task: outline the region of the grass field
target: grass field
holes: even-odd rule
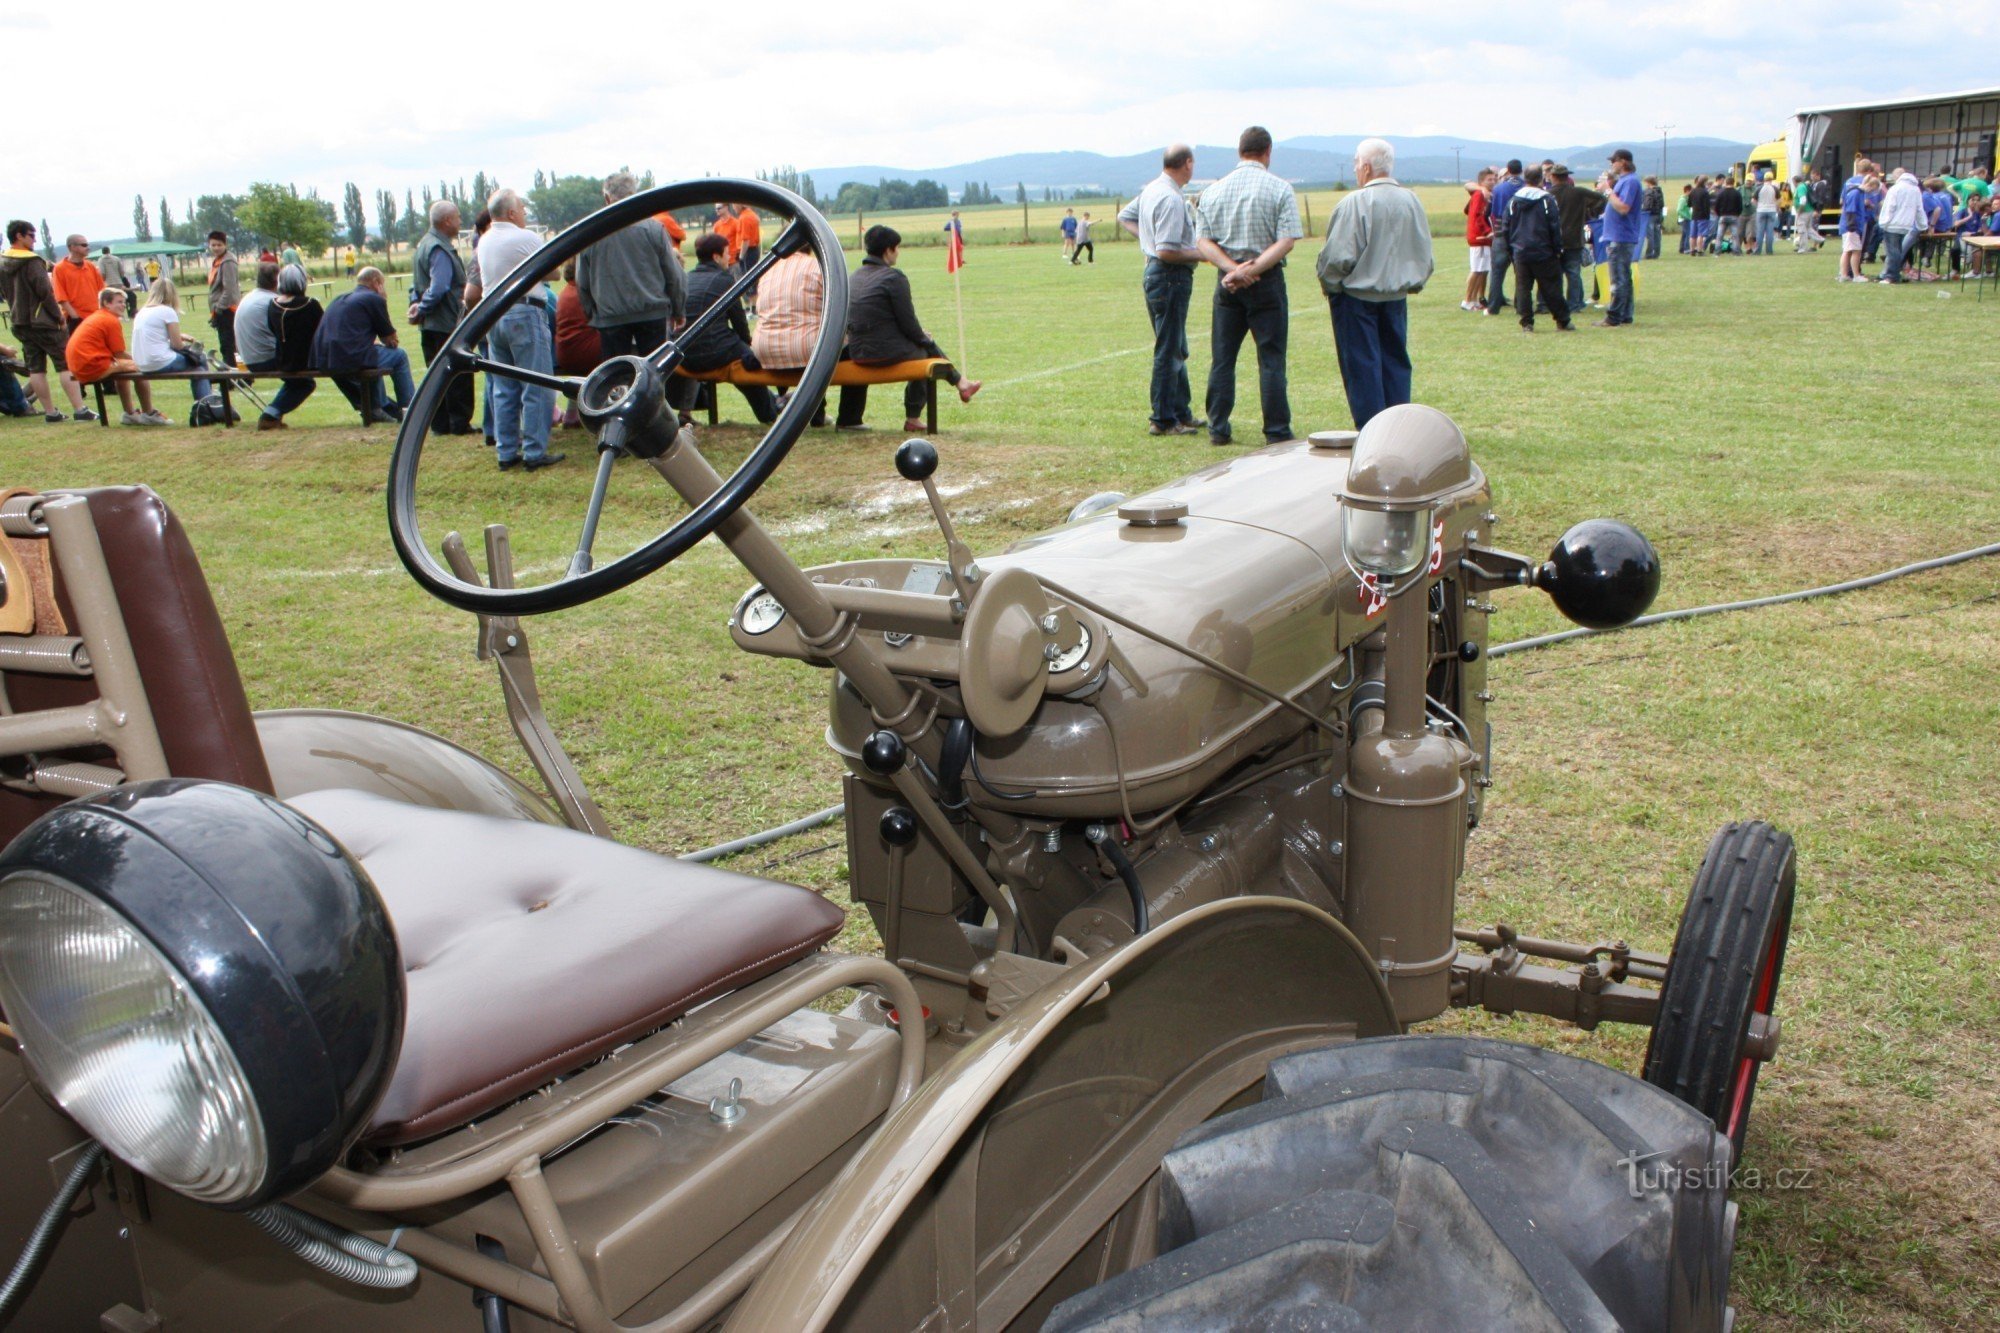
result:
[[[1710,833],[1730,818],[1764,816],[1798,836],[1801,899],[1783,993],[1785,1050],[1761,1082],[1749,1162],[1804,1174],[1743,1195],[1735,1295],[1745,1329],[2000,1327],[2000,999],[1982,930],[2000,910],[2000,823],[1991,753],[2000,729],[2000,564],[1988,560],[1838,599],[1615,636],[1502,659],[1493,668],[1496,781],[1463,887],[1462,921],[1504,919],[1539,933],[1669,945],[1681,899]],[[1615,514],[1647,531],[1666,563],[1661,609],[1812,586],[2000,538],[1990,347],[2000,311],[1932,287],[1836,286],[1831,255],[1645,264],[1636,327],[1561,338],[1456,310],[1465,252],[1443,243],[1438,280],[1411,308],[1417,397],[1457,418],[1496,488],[1500,544],[1535,553],[1578,518]],[[202,554],[256,706],[331,705],[405,716],[523,770],[468,619],[425,598],[395,564],[382,515],[389,432],[357,430],[338,395],[324,386],[287,433],[118,430],[0,421],[10,485],[150,482],[178,509]],[[828,681],[821,674],[735,653],[723,623],[747,578],[712,541],[626,593],[531,625],[551,712],[623,839],[679,851],[792,818],[838,799],[837,765],[819,743]],[[1094,267],[1070,268],[1049,246],[976,249],[963,275],[970,371],[988,384],[973,405],[943,407],[941,480],[976,551],[1054,524],[1083,495],[1159,483],[1219,457],[1204,439],[1158,440],[1144,434],[1149,344],[1133,245],[1103,246]],[[941,549],[914,488],[894,477],[895,394],[873,403],[874,435],[809,434],[753,507],[805,561]],[[571,462],[550,472],[500,474],[477,442],[438,440],[428,461],[427,530],[509,520],[521,564],[547,571],[567,552],[589,483],[584,436],[567,434]],[[1324,305],[1295,262],[1290,376],[1296,429],[1347,425]],[[1540,1042],[1637,1070],[1644,1034],[1467,1017],[1442,1023]],[[621,464],[600,553],[650,533],[674,512],[651,473]],[[837,826],[737,861],[838,893],[843,869]],[[910,256],[920,312],[948,349],[959,345],[940,255]],[[1560,627],[1544,599],[1515,594],[1495,626],[1502,640]],[[740,401],[702,444],[726,471],[753,441]],[[1206,278],[1190,324],[1197,406],[1208,364]],[[1254,378],[1246,360],[1236,427],[1255,438]]]

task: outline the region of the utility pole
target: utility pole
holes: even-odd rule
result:
[[[1454,181],[1463,182],[1462,165],[1460,160],[1463,146],[1455,145],[1452,149],[1454,156]]]
[[[1667,136],[1675,125],[1658,125],[1657,127],[1661,134],[1661,141],[1660,162],[1658,170],[1661,177],[1664,178],[1666,174]]]

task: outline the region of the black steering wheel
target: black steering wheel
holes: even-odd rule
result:
[[[658,187],[608,205],[559,234],[488,292],[456,329],[428,373],[400,428],[391,463],[388,493],[390,529],[397,554],[414,579],[433,596],[459,609],[487,615],[533,614],[572,607],[622,588],[668,563],[709,535],[765,483],[803,432],[836,369],[846,322],[849,286],[839,243],[826,219],[798,195],[764,181],[712,178]],[[461,580],[425,546],[416,517],[416,479],[425,443],[452,376],[476,370],[547,387],[577,400],[579,414],[598,441],[598,469],[576,551],[564,578],[528,588],[492,588]],[[591,550],[616,457],[657,457],[675,444],[678,415],[665,403],[665,387],[689,340],[719,318],[778,260],[809,248],[824,274],[824,318],[799,386],[758,444],[718,489],[657,537],[602,567],[594,566]],[[719,201],[750,203],[789,220],[782,234],[718,302],[648,355],[612,358],[585,377],[546,374],[481,357],[477,349],[503,316],[579,251],[656,213]]]

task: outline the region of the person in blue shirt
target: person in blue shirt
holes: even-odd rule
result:
[[[1839,231],[1841,243],[1841,261],[1837,282],[1863,282],[1862,269],[1865,235],[1872,221],[1871,202],[1878,197],[1881,186],[1880,177],[1869,172],[1851,177],[1843,190]]]
[[[1067,209],[1060,225],[1064,248],[1063,252],[1065,261],[1073,261],[1077,246],[1076,236],[1077,224],[1073,209]]]
[[[1512,198],[1522,187],[1522,162],[1516,158],[1506,162],[1506,172],[1492,190],[1489,205],[1489,219],[1493,229],[1490,279],[1486,310],[1487,315],[1497,315],[1507,307],[1508,301],[1505,288],[1508,271],[1513,264],[1507,233]]]
[[[1643,187],[1637,175],[1633,154],[1629,149],[1618,148],[1609,157],[1613,179],[1607,197],[1606,210],[1599,221],[1600,233],[1604,238],[1611,285],[1611,301],[1605,317],[1596,327],[1615,328],[1631,324],[1634,320],[1634,300],[1632,270],[1634,256],[1644,237]]]

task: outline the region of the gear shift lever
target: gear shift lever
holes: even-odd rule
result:
[[[929,441],[913,437],[898,448],[894,463],[900,475],[923,486],[931,508],[945,538],[949,568],[960,599],[969,608],[974,587],[982,573],[974,563],[969,550],[959,539],[932,478],[939,461],[938,451]]]

